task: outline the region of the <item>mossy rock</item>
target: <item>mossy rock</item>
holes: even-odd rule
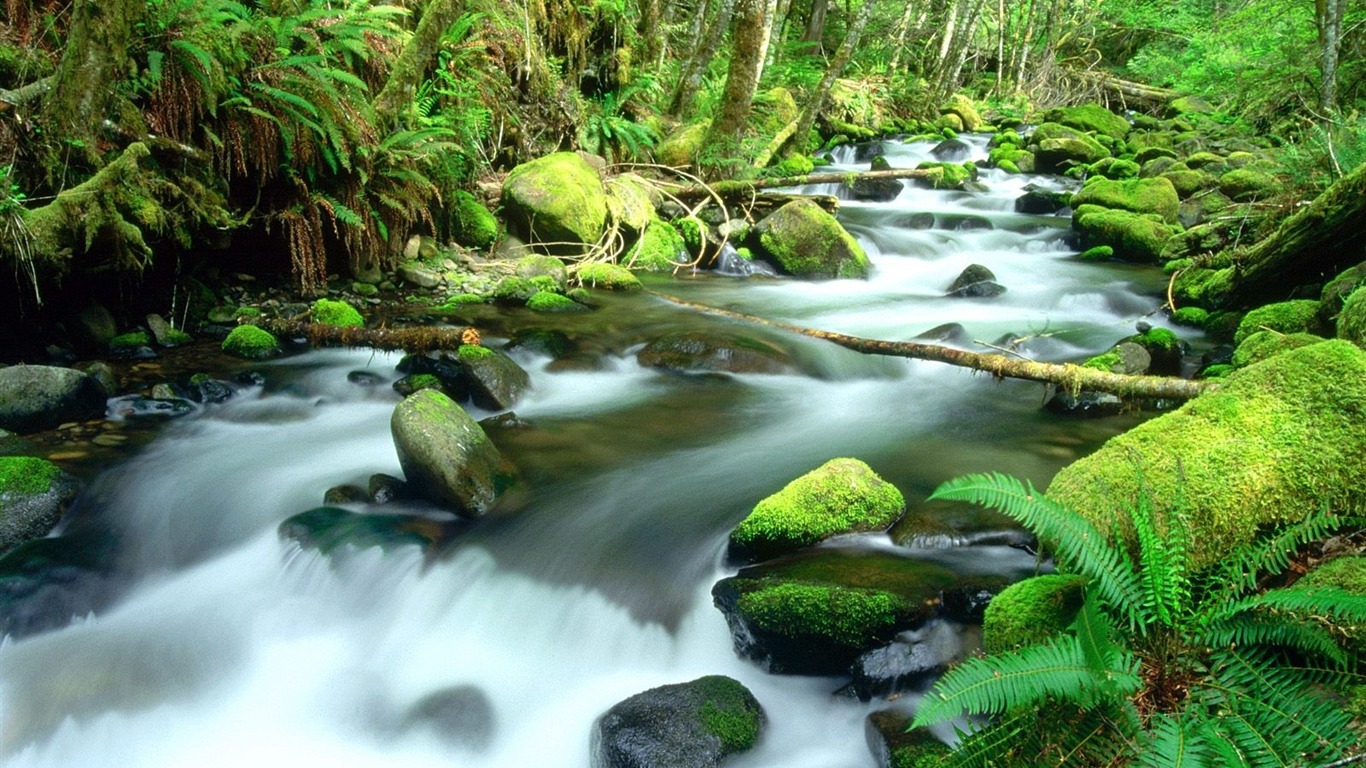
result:
[[[1096,103],[1072,107],[1061,107],[1047,110],[1043,116],[1043,121],[1057,123],[1083,131],[1103,135],[1122,140],[1128,136],[1132,128],[1127,119]]]
[[[978,180],[978,170],[973,162],[957,163],[923,161],[916,166],[917,170],[927,171],[925,177],[916,179],[916,184],[933,189],[963,189],[966,183]]]
[[[1109,245],[1098,245],[1087,248],[1078,255],[1078,259],[1084,261],[1096,262],[1103,261],[1108,261],[1115,258],[1115,249]]]
[[[1151,327],[1146,330],[1125,339],[1122,343],[1131,343],[1142,347],[1151,357],[1151,365],[1147,372],[1154,374],[1176,376],[1180,374],[1184,345],[1174,332],[1165,328]]]
[[[1115,181],[1138,178],[1140,171],[1140,167],[1135,161],[1116,158],[1104,158],[1090,166],[1090,174]]]
[[[482,250],[488,249],[496,242],[499,232],[499,221],[481,202],[468,192],[463,190],[455,190],[451,207],[451,231],[453,239],[461,245]]]
[[[1179,229],[1162,221],[1161,217],[1153,214],[1145,215],[1086,204],[1074,211],[1073,226],[1081,235],[1082,247],[1087,249],[1099,245],[1107,245],[1113,248],[1115,258],[1130,262],[1156,264],[1160,263],[1168,240],[1178,233]]]
[[[1214,176],[1204,171],[1187,169],[1188,170],[1173,170],[1162,173],[1160,177],[1170,182],[1181,199],[1187,199],[1200,192],[1218,187],[1220,181]]]
[[[429,518],[401,515],[377,514],[363,514],[331,506],[322,506],[291,516],[280,524],[278,532],[281,539],[295,542],[302,548],[330,554],[342,547],[358,549],[378,548],[386,550],[402,546],[427,547],[439,540],[443,533],[442,524]]]
[[[655,219],[646,227],[638,240],[628,251],[623,259],[623,264],[629,268],[650,271],[671,271],[690,261],[688,249],[683,237],[673,225],[660,219]]]
[[[1176,223],[1181,199],[1171,181],[1164,177],[1141,179],[1115,180],[1093,177],[1072,197],[1072,206],[1079,208],[1084,205],[1093,205],[1140,214],[1155,214],[1170,225]]]
[[[1209,114],[1214,112],[1214,107],[1204,99],[1198,96],[1182,96],[1168,102],[1166,111],[1168,117],[1179,117],[1192,115]]]
[[[1191,564],[1194,569],[1214,563],[1252,540],[1261,526],[1299,521],[1307,510],[1323,509],[1355,515],[1366,511],[1366,465],[1359,460],[1366,452],[1366,352],[1345,341],[1326,341],[1280,354],[1225,376],[1220,387],[1106,442],[1098,451],[1064,468],[1053,478],[1046,495],[1084,515],[1106,535],[1117,533],[1132,542],[1132,527],[1128,515],[1142,488],[1152,503],[1160,531],[1178,504],[1183,508],[1191,533]]]
[[[1055,574],[1032,577],[1008,586],[993,598],[987,606],[983,621],[983,649],[990,655],[1042,643],[1064,632],[1072,622],[1083,601],[1085,578],[1080,576]]]
[[[0,555],[28,540],[45,536],[55,528],[62,516],[75,500],[81,489],[80,481],[51,462],[44,459],[28,456],[0,456]]]
[[[950,96],[947,102],[940,106],[939,110],[941,114],[954,114],[959,118],[960,130],[975,132],[981,130],[984,122],[971,98],[961,93]]]
[[[440,391],[425,389],[410,395],[395,408],[390,425],[396,451],[408,485],[418,495],[444,505],[460,517],[477,519],[493,510],[497,502],[516,488],[519,482],[515,468],[503,457],[476,421],[461,407]]]
[[[766,725],[766,717],[759,702],[745,686],[730,677],[711,675],[686,683],[661,686],[632,696],[613,706],[594,723],[591,740],[591,764],[596,768],[637,768],[648,766],[687,768],[720,765],[731,755],[745,752],[754,746]]]
[[[1235,368],[1240,368],[1257,363],[1289,350],[1325,341],[1323,337],[1309,333],[1283,333],[1265,330],[1252,333],[1245,338],[1237,346],[1230,361]]]
[[[457,349],[455,357],[469,390],[470,397],[476,406],[490,410],[503,410],[514,407],[531,385],[529,374],[504,352],[475,344],[463,344]]]
[[[338,327],[363,327],[365,322],[359,311],[346,302],[326,299],[318,299],[311,307],[310,314],[313,322],[319,324]]]
[[[1224,157],[1209,151],[1198,151],[1188,155],[1183,161],[1189,168],[1196,169],[1207,169],[1213,173],[1221,173],[1226,169],[1226,165]]]
[[[608,208],[603,185],[596,171],[578,153],[559,152],[516,166],[504,182],[502,196],[503,208],[510,224],[526,242],[543,244],[553,253],[578,254],[601,237],[605,229]]]
[[[252,360],[266,359],[280,353],[280,344],[274,335],[254,325],[246,324],[234,327],[220,345],[223,351],[234,356]]]
[[[664,165],[678,167],[693,165],[696,159],[710,125],[710,120],[699,123],[690,124],[681,127],[668,136],[655,147],[654,154],[657,161]]]
[[[1366,597],[1366,556],[1357,554],[1337,557],[1315,566],[1288,589],[1303,592],[1309,592],[1325,588],[1338,589],[1359,597]],[[1345,635],[1347,649],[1359,659],[1366,655],[1366,626],[1337,626]]]
[[[752,234],[763,254],[789,274],[805,278],[851,278],[866,279],[871,265],[862,247],[832,215],[810,200],[796,199],[783,205],[756,225]]]
[[[1135,161],[1141,165],[1148,160],[1158,156],[1165,156],[1176,157],[1173,147],[1172,133],[1159,130],[1135,130],[1126,137],[1126,143],[1130,151],[1135,154]]]
[[[1314,300],[1294,300],[1266,305],[1250,311],[1243,316],[1233,339],[1235,345],[1240,344],[1250,335],[1265,330],[1269,330],[1285,334],[1296,333],[1313,333],[1318,334],[1325,330],[1321,324],[1318,316],[1319,302]]]
[[[144,347],[150,347],[152,343],[151,335],[146,330],[137,330],[113,336],[107,344],[110,351],[117,354],[134,352]]]
[[[638,234],[658,218],[656,212],[659,194],[654,185],[640,175],[633,173],[626,173],[609,178],[605,184],[609,212],[613,220],[629,233]]]
[[[1347,269],[1340,273],[1325,285],[1320,294],[1320,305],[1319,312],[1320,320],[1329,326],[1336,323],[1346,301],[1366,279],[1366,261]]]
[[[1224,172],[1219,178],[1219,187],[1222,192],[1235,202],[1253,202],[1273,196],[1281,184],[1274,175],[1248,168],[1240,168]]]
[[[926,728],[908,729],[912,719],[908,714],[895,710],[883,710],[869,715],[866,722],[866,736],[879,768],[941,768],[953,750]]]
[[[650,342],[637,353],[637,361],[641,366],[684,373],[717,372],[744,374],[780,374],[793,372],[796,367],[795,361],[786,350],[761,340],[734,333],[714,331],[679,331],[662,336]]]
[[[1030,135],[1028,148],[1034,152],[1037,169],[1042,172],[1063,172],[1074,166],[1088,166],[1111,155],[1110,151],[1090,136],[1076,129],[1052,122],[1038,125]]]
[[[1182,304],[1192,304],[1212,309],[1221,306],[1233,287],[1234,271],[1230,266],[1216,269],[1197,268],[1185,270],[1178,274],[1173,284],[1173,292]],[[1233,337],[1230,330],[1229,341]]]
[[[539,291],[527,299],[526,306],[533,311],[547,313],[570,313],[587,311],[588,308],[563,295],[548,291]]]
[[[1209,312],[1203,308],[1191,306],[1189,307],[1182,307],[1172,313],[1171,318],[1173,323],[1190,327],[1199,328],[1203,328],[1209,318]]]
[[[585,287],[617,291],[639,290],[642,286],[638,278],[628,268],[615,264],[599,262],[595,263],[582,264],[575,273],[578,280]]]
[[[1338,338],[1347,340],[1361,347],[1366,347],[1366,291],[1357,290],[1348,296],[1337,319],[1336,328]]]
[[[734,561],[744,563],[757,562],[813,545],[834,535],[886,530],[905,512],[905,500],[899,490],[876,475],[867,464],[856,459],[841,458],[832,460],[792,481],[778,492],[760,501],[749,514],[731,533],[729,539],[729,556]]]

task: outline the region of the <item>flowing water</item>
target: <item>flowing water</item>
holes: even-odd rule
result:
[[[833,456],[859,457],[903,491],[914,510],[936,483],[968,471],[1001,470],[1045,483],[1056,470],[1139,417],[1086,422],[1062,419],[1040,409],[1044,388],[926,362],[866,357],[790,334],[746,329],[793,351],[803,374],[680,376],[636,365],[634,348],[663,331],[704,327],[746,328],[643,295],[610,297],[591,315],[526,319],[572,332],[580,322],[599,364],[572,369],[527,351],[514,354],[532,375],[533,389],[515,413],[530,426],[491,433],[532,489],[523,510],[474,525],[433,555],[407,545],[319,555],[278,538],[280,521],[319,504],[325,488],[400,470],[387,425],[397,397],[388,386],[359,387],[346,374],[362,369],[392,382],[395,356],[358,351],[316,351],[258,366],[268,383],[178,421],[131,460],[102,475],[77,511],[80,524],[115,547],[120,585],[109,605],[61,630],[5,642],[0,653],[0,762],[15,766],[549,766],[586,767],[592,721],[612,704],[647,688],[713,674],[731,675],[750,687],[767,711],[770,727],[757,748],[732,765],[821,768],[873,766],[862,721],[885,704],[832,695],[840,679],[769,675],[734,655],[724,619],[711,605],[710,586],[731,571],[722,560],[726,535],[758,500]],[[808,282],[704,273],[649,281],[659,293],[815,328],[902,341],[948,321],[963,324],[966,345],[1028,336],[1020,351],[1040,359],[1069,360],[1103,351],[1159,305],[1162,279],[1150,270],[1073,261],[1065,219],[1016,215],[1011,203],[1030,179],[984,171],[985,193],[907,190],[891,203],[844,202],[840,216],[867,248],[876,270],[869,281]],[[435,730],[405,726],[404,713],[432,691],[476,690],[487,720],[455,742]],[[1004,546],[898,547],[879,535],[857,545],[1019,576],[1034,567],[1028,554]],[[992,269],[1009,291],[989,301],[943,298],[948,283],[974,261]],[[926,157],[931,145],[886,145],[892,166],[907,167]],[[400,511],[439,518],[439,511],[417,505]],[[860,168],[846,149],[836,169]],[[971,138],[973,155],[984,156],[984,139]]]

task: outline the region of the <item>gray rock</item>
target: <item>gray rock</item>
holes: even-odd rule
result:
[[[63,423],[100,417],[105,413],[106,394],[98,379],[70,368],[19,365],[0,369],[0,428],[20,433],[28,433],[53,428]]]
[[[965,268],[949,287],[947,295],[956,298],[988,298],[997,296],[1005,292],[1006,288],[995,281],[995,275],[986,267],[979,264],[972,264]]]
[[[72,332],[77,342],[94,349],[106,349],[109,343],[117,334],[117,322],[108,309],[99,304],[91,304],[81,309],[77,314]]]
[[[172,338],[172,327],[164,318],[157,314],[153,313],[146,316],[146,323],[156,343],[162,347],[172,347],[177,346],[177,342]]]
[[[461,517],[476,518],[488,513],[502,494],[515,486],[517,481],[515,470],[502,456],[483,430],[461,407],[445,395],[434,390],[422,390],[408,397],[397,406],[391,419],[391,430],[399,460],[409,486],[417,495],[448,505]]]
[[[492,410],[504,410],[514,406],[530,386],[530,375],[507,355],[501,351],[485,347],[467,345],[458,350],[457,357],[471,400],[476,406]]]
[[[756,339],[716,332],[686,331],[666,335],[649,343],[637,353],[637,362],[642,366],[681,372],[718,372],[774,374],[789,373],[795,369],[795,363],[787,352]]]
[[[968,160],[971,154],[971,146],[960,139],[950,139],[942,142],[934,147],[931,151],[931,155],[937,160],[947,162],[962,162]]]
[[[417,287],[426,288],[433,288],[440,285],[442,278],[438,272],[416,263],[404,263],[398,267],[398,273],[402,280]]]
[[[714,768],[730,755],[750,749],[765,726],[766,718],[759,703],[743,685],[729,677],[712,675],[685,683],[658,687],[633,696],[613,706],[595,722],[592,735],[591,764],[594,768]]]
[[[496,725],[494,710],[486,694],[474,685],[461,685],[432,692],[412,704],[401,717],[400,727],[406,731],[420,729],[429,731],[446,744],[478,752],[486,749],[491,742]]]
[[[42,459],[26,456],[0,457],[0,553],[7,552],[27,540],[44,536],[52,531],[81,490],[80,481],[54,464]]]

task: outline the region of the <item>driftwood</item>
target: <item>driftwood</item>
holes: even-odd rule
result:
[[[1074,71],[1070,74],[1093,85],[1112,101],[1116,101],[1126,106],[1136,105],[1151,109],[1165,105],[1180,96],[1179,92],[1173,90],[1125,80],[1096,71]]]
[[[717,182],[709,185],[688,185],[672,191],[673,195],[681,200],[694,200],[717,195],[727,199],[743,199],[753,196],[763,189],[830,183],[852,185],[853,181],[888,179],[925,178],[936,172],[930,169],[895,169],[891,170],[841,173],[837,172],[815,173],[805,175],[744,181],[733,180]]]
[[[478,343],[478,332],[468,327],[439,328],[431,327],[377,328],[343,327],[292,320],[260,318],[247,321],[276,335],[294,338],[306,338],[314,347],[364,347],[392,351],[422,352],[444,350],[455,350],[466,343]]]
[[[1190,399],[1218,387],[1216,382],[1172,377],[1124,375],[1071,364],[1053,364],[1013,358],[998,354],[978,353],[931,344],[870,339],[791,325],[741,313],[689,302],[662,294],[653,295],[679,305],[711,314],[737,319],[824,340],[864,354],[902,357],[943,363],[987,372],[998,378],[1013,378],[1054,384],[1070,392],[1084,390],[1108,393],[1127,398]]]

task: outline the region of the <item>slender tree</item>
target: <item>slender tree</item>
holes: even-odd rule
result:
[[[1315,15],[1320,51],[1319,61],[1320,67],[1319,107],[1325,119],[1329,119],[1337,110],[1337,77],[1343,18],[1347,2],[1343,0],[1315,0]]]
[[[859,43],[864,29],[872,15],[875,4],[874,0],[865,0],[851,21],[844,40],[828,66],[824,75],[814,91],[806,100],[806,105],[799,118],[797,126],[789,141],[789,146],[798,151],[808,151],[807,138],[820,112],[828,100],[830,91],[835,81],[846,67]]]
[[[766,26],[767,0],[737,0],[731,58],[721,104],[708,132],[704,145],[725,150],[737,144],[750,113],[762,65],[764,31]]]
[[[670,116],[678,118],[684,117],[690,109],[703,77],[720,45],[731,19],[736,0],[708,0],[704,3],[700,2],[693,26],[695,33],[692,38],[693,42],[690,48],[693,52],[683,68],[667,110]],[[713,5],[717,13],[711,25],[705,25],[705,16]]]

